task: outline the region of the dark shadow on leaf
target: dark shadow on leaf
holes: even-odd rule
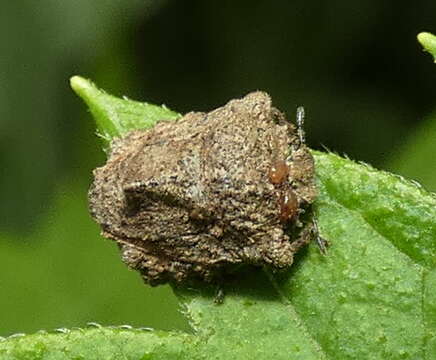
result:
[[[177,296],[183,300],[187,300],[192,297],[196,297],[200,296],[206,298],[212,302],[216,302],[218,292],[222,289],[225,297],[230,296],[243,298],[247,301],[253,300],[254,301],[282,301],[275,287],[263,269],[259,267],[251,266],[240,267],[237,272],[223,276],[220,282],[211,283],[207,283],[199,281],[193,282],[188,285],[173,284],[172,287]],[[299,267],[303,265],[308,252],[307,248],[303,248],[295,257],[293,265],[289,268],[282,271],[272,271],[268,268],[267,271],[273,273],[274,278],[280,283],[285,282],[290,278]]]

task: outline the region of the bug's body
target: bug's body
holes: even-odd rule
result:
[[[94,171],[95,179],[90,192],[90,208],[93,216],[102,227],[104,236],[115,240],[120,245],[124,260],[130,267],[140,271],[146,282],[154,285],[170,281],[184,281],[195,278],[209,281],[238,264],[266,265],[278,270],[291,265],[294,253],[309,240],[311,222],[301,222],[300,213],[313,202],[315,194],[313,158],[293,124],[285,120],[284,115],[272,106],[270,97],[264,92],[255,92],[208,113],[190,113],[174,123],[160,122],[153,129],[133,132],[113,142],[110,157],[106,165]]]

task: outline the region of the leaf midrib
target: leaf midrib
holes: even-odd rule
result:
[[[305,336],[307,336],[318,351],[320,355],[320,359],[324,359],[328,360],[329,358],[327,354],[324,350],[321,344],[313,335],[309,330],[305,322],[292,303],[286,296],[281,289],[279,285],[273,276],[268,270],[264,268],[264,272],[278,296],[284,305],[292,309],[292,311],[298,319],[299,323],[298,326],[304,329]]]

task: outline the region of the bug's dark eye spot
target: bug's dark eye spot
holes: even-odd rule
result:
[[[125,188],[124,192],[125,198],[125,203],[126,215],[129,216],[135,216],[139,211],[141,207],[142,200],[141,196],[134,191],[126,190]]]

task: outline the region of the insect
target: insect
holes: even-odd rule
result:
[[[305,144],[303,128],[304,112],[301,107],[297,112],[297,126],[286,120],[285,115],[272,106],[271,98],[265,92],[253,92],[240,99],[232,100],[225,105],[208,113],[190,112],[176,122],[160,122],[153,129],[132,131],[124,137],[113,141],[109,158],[104,166],[94,170],[94,181],[89,192],[90,213],[101,226],[103,235],[117,242],[124,262],[131,268],[139,271],[146,282],[153,285],[169,282],[183,282],[193,280],[215,281],[241,265],[267,266],[275,270],[285,269],[291,265],[295,253],[317,235],[317,226],[311,215],[310,207],[316,197],[313,159]]]

